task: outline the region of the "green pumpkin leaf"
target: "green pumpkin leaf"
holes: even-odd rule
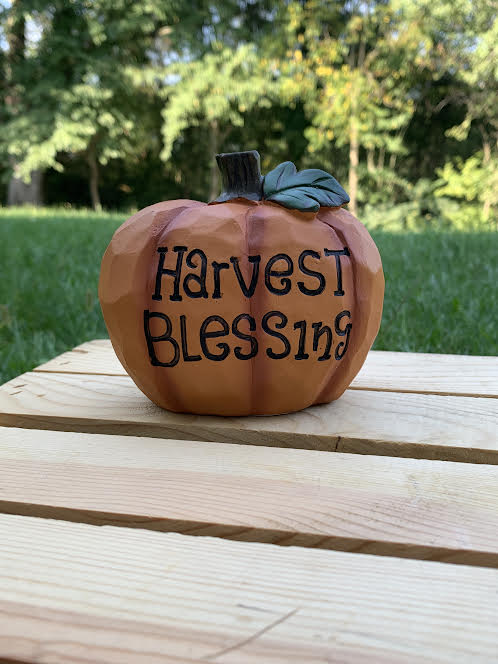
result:
[[[263,186],[264,199],[273,201],[285,207],[302,211],[318,211],[321,206],[339,207],[350,200],[348,195],[335,178],[321,169],[308,169],[297,172],[295,165],[291,162],[284,162],[265,176]]]
[[[298,172],[295,166],[292,162],[288,161],[280,164],[273,170],[266,174],[264,183],[265,189],[265,195],[269,196],[277,192],[283,180],[285,180]]]

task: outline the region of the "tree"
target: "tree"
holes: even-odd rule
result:
[[[446,199],[464,200],[456,193],[469,177],[475,197],[464,204],[480,209],[480,217],[494,220],[496,203],[492,194],[497,162],[498,119],[496,44],[498,39],[494,6],[486,0],[16,0],[0,16],[1,161],[27,180],[44,168],[50,200],[62,201],[61,183],[70,183],[80,203],[125,205],[151,201],[162,196],[212,198],[219,192],[214,152],[259,148],[264,172],[290,157],[301,168],[323,166],[350,187],[351,209],[413,203],[426,219],[436,217]],[[428,196],[434,209],[429,217],[424,213]],[[435,204],[434,187],[445,194]]]
[[[166,20],[169,7],[159,0],[137,3],[125,0],[97,0],[89,4],[82,0],[44,2],[40,0],[33,3],[33,18],[40,28],[41,36],[32,62],[25,63],[23,74],[27,84],[19,104],[19,111],[6,126],[6,134],[9,150],[19,161],[17,167],[20,175],[28,180],[33,169],[46,168],[63,169],[64,155],[80,155],[87,161],[90,194],[94,209],[100,208],[99,183],[99,168],[113,158],[135,158],[147,124],[144,117],[147,106],[144,102],[149,90],[144,77],[137,79],[132,68],[148,66],[148,49],[152,48],[157,32]]]
[[[498,184],[498,75],[497,57],[498,49],[498,15],[491,3],[478,2],[476,3],[463,3],[463,15],[466,20],[468,41],[460,46],[454,57],[454,63],[458,68],[457,78],[466,86],[466,92],[463,102],[466,108],[466,114],[462,123],[448,130],[447,134],[461,141],[467,139],[472,126],[478,130],[482,143],[482,149],[478,151],[456,170],[452,164],[447,164],[442,174],[448,185],[440,192],[452,195],[459,179],[463,187],[466,177],[476,183],[475,196],[482,204],[482,217],[484,222],[488,222],[498,202],[497,196]],[[467,187],[467,191],[472,190],[472,185]]]
[[[26,41],[25,37],[26,17],[26,9],[24,0],[13,0],[9,12],[3,16],[8,47],[5,70],[5,96],[6,122],[17,119],[22,112],[22,99],[24,80],[24,70]],[[13,205],[27,203],[40,205],[42,201],[41,187],[42,177],[41,171],[37,168],[32,169],[28,174],[28,182],[24,181],[22,177],[22,168],[18,162],[15,154],[9,153],[8,158],[12,173],[8,183],[7,198],[7,205]]]
[[[251,45],[243,45],[234,50],[221,47],[214,53],[209,53],[199,60],[176,65],[170,69],[169,76],[178,78],[171,89],[166,89],[167,102],[163,112],[163,135],[164,145],[162,157],[166,162],[172,154],[175,141],[179,139],[187,128],[197,127],[203,124],[209,126],[209,143],[207,147],[209,155],[214,156],[229,137],[234,128],[244,126],[244,114],[255,107],[266,108],[271,106],[272,100],[276,95],[277,86],[271,72],[261,65],[255,48]],[[216,164],[212,158],[209,193],[210,199],[215,198],[219,192],[218,171]]]
[[[408,37],[409,31],[404,27],[400,18],[387,2],[351,2],[340,6],[312,1],[304,3],[293,3],[289,8],[289,26],[295,45],[289,54],[294,66],[287,73],[292,76],[291,93],[304,95],[310,125],[305,132],[309,142],[308,151],[319,156],[322,163],[334,170],[333,158],[341,155],[336,148],[347,147],[349,194],[351,199],[350,208],[355,214],[357,209],[360,161],[366,157],[367,171],[385,170],[385,157],[389,155],[389,168],[393,171],[398,156],[404,153],[403,136],[413,114],[415,103],[410,94],[410,72],[409,57],[416,46]],[[302,81],[302,91],[296,88],[295,80]]]

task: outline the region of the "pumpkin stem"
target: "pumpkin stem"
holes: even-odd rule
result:
[[[251,200],[261,200],[263,196],[262,191],[263,178],[260,169],[260,155],[256,150],[249,151],[217,154],[216,158],[219,169],[221,173],[223,190],[221,194],[214,202],[225,202],[237,198],[245,198]]]

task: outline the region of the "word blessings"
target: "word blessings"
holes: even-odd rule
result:
[[[190,329],[188,311],[195,303],[188,305],[188,299],[205,299],[220,300],[223,296],[224,277],[232,270],[238,287],[245,298],[252,298],[260,281],[271,295],[288,296],[297,291],[311,297],[324,293],[334,297],[344,297],[342,267],[342,260],[350,255],[349,248],[335,249],[324,248],[323,253],[309,249],[303,250],[295,263],[287,253],[276,253],[263,264],[259,255],[248,255],[246,277],[241,268],[241,258],[233,256],[225,261],[210,261],[203,250],[174,245],[172,251],[175,256],[174,267],[166,268],[165,263],[168,247],[159,247],[157,268],[152,301],[185,302],[185,313],[175,317],[157,311],[143,310],[144,332],[151,364],[162,367],[175,367],[179,362],[222,361],[232,355],[240,361],[252,359],[261,352],[274,361],[291,357],[295,360],[340,361],[347,352],[352,325],[350,310],[344,309],[327,321],[290,320],[280,308],[269,311],[257,318],[246,312],[234,312],[233,319],[228,320],[217,314],[208,315],[197,330]],[[333,283],[329,285],[324,273],[316,268],[316,261],[333,261]],[[195,348],[189,348],[189,341]]]

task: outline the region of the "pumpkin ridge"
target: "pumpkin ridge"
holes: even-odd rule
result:
[[[255,363],[254,358],[249,361],[250,380],[249,381],[249,411],[251,414],[256,409],[254,408],[256,399],[255,388]],[[249,256],[250,247],[249,246],[250,218],[258,208],[258,206],[248,206],[244,216],[245,228],[245,236],[246,256]],[[248,312],[251,317],[254,318],[254,312],[252,298],[246,298],[248,301]]]
[[[321,403],[323,396],[327,391],[334,380],[337,380],[337,377],[344,373],[345,369],[342,369],[343,365],[347,369],[347,365],[344,365],[339,364],[334,372],[333,370],[329,377],[320,388],[313,403]],[[354,306],[357,307],[356,301],[357,281],[357,272],[354,258],[354,254],[351,249],[349,249],[351,253],[351,266],[354,295]],[[328,228],[333,230],[335,234],[339,237],[343,247],[347,247],[347,242],[343,233],[335,227],[326,222],[317,216],[317,220]],[[355,318],[353,310],[351,313],[352,320]],[[352,331],[354,334],[354,325]],[[353,336],[352,341],[356,339]]]
[[[344,231],[336,227],[333,218],[330,222],[322,218],[318,219],[333,229],[350,250],[352,259],[351,263],[353,274],[353,286],[355,293],[354,301],[357,324],[353,329],[353,335],[349,354],[339,371],[334,375],[340,387],[340,391],[334,391],[331,380],[326,384],[317,403],[324,403],[339,398],[344,392],[358,373],[362,366],[377,334],[380,326],[382,311],[382,298],[378,312],[378,322],[372,328],[372,322],[376,317],[373,311],[365,311],[365,304],[358,305],[358,294],[365,290],[365,284],[368,284],[367,296],[369,301],[375,303],[378,294],[377,287],[378,280],[382,280],[382,297],[384,292],[384,278],[381,258],[377,248],[366,227],[357,219],[346,210],[339,208],[336,212],[339,217],[337,222],[340,226],[344,226]],[[365,264],[371,266],[374,255],[369,256],[368,262],[357,258],[361,249],[367,253],[376,252],[378,257],[378,270],[369,274],[365,283],[365,277],[363,270]],[[354,229],[358,236],[347,240],[345,234],[348,227]],[[367,348],[364,343],[367,339],[371,339]]]
[[[157,249],[163,242],[164,237],[173,230],[175,226],[182,218],[186,214],[198,206],[186,206],[180,209],[179,214],[170,219],[165,220],[164,226],[157,226],[153,241],[154,253],[157,254]],[[167,372],[159,372],[155,374],[159,379],[160,387],[157,388],[159,392],[163,392],[169,395],[169,398],[173,401],[176,412],[185,412],[186,410],[183,400],[179,397],[179,390],[174,389],[174,382],[170,380]]]

